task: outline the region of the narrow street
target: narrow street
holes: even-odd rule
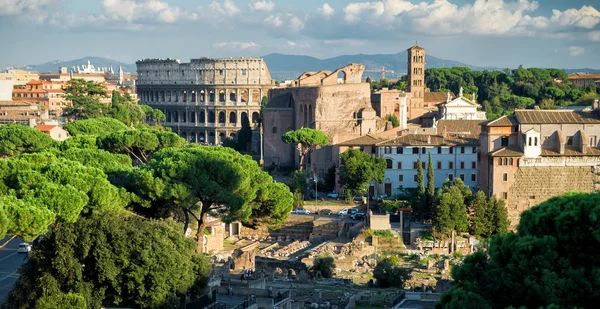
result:
[[[25,260],[26,254],[24,253],[17,253],[17,248],[20,242],[24,242],[19,238],[15,238],[7,244],[4,248],[0,248],[0,304],[4,303],[13,286],[16,282],[19,276],[17,272],[18,269]],[[10,238],[8,236],[0,241],[0,243],[3,243]]]

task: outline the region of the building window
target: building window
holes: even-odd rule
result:
[[[402,169],[402,162],[397,162],[397,167],[398,169]]]
[[[498,165],[500,166],[504,165],[501,163],[503,163],[502,158],[499,158],[498,161]]]
[[[508,181],[508,174],[507,173],[503,173],[503,180],[504,182]]]
[[[476,161],[473,161],[472,164],[472,169],[476,169]]]
[[[477,148],[478,147],[474,146],[472,148],[472,153],[477,153],[478,151],[477,152]]]
[[[449,153],[452,154],[454,153],[454,147],[450,147],[449,149]]]
[[[535,196],[529,196],[529,199],[535,199]]]
[[[403,174],[400,174],[399,177],[399,181],[401,182],[405,181],[404,180]]]
[[[529,137],[528,140],[528,146],[532,146],[532,137]]]
[[[384,149],[384,153],[387,154],[391,154],[392,152],[392,148],[390,147],[385,147]]]
[[[223,76],[224,74],[224,70],[219,70],[219,75]]]
[[[505,200],[507,200],[508,196],[507,192],[502,192],[502,198]]]
[[[464,169],[465,167],[465,163],[464,162],[460,162],[460,169]]]
[[[507,147],[509,144],[509,138],[506,136],[502,137],[501,138],[501,146],[503,147]]]
[[[476,174],[471,174],[471,181],[474,182],[476,181]]]
[[[513,158],[510,158],[509,163],[512,167],[514,165],[514,161]]]
[[[277,127],[273,127],[272,129],[272,133],[275,134],[277,133]]]
[[[396,153],[399,154],[403,154],[403,148],[401,147],[397,147],[396,149]]]
[[[426,154],[426,149],[424,146],[422,149],[422,154]]]
[[[417,169],[418,167],[418,162],[413,162],[413,169]]]
[[[449,169],[453,169],[454,168],[453,163],[454,162],[450,161],[448,167],[449,165]]]
[[[508,158],[504,158],[504,165],[508,165]]]
[[[415,181],[416,183],[418,176],[416,173],[413,177],[413,181]]]
[[[373,146],[371,146],[371,153],[374,154],[377,152],[377,147]]]
[[[387,169],[392,169],[393,167],[393,161],[390,159],[386,159]]]
[[[442,162],[439,162],[438,160],[437,164],[437,168],[438,170],[442,169]]]
[[[464,154],[465,152],[465,147],[463,146],[460,147],[461,154]]]
[[[440,154],[442,153],[442,147],[437,147],[437,153]]]
[[[573,136],[568,136],[567,139],[567,145],[572,146],[573,144]]]
[[[247,70],[246,69],[242,69],[241,72],[242,75],[247,75]]]
[[[592,147],[596,147],[597,145],[597,137],[595,136],[590,136],[590,142],[589,146]]]
[[[412,153],[414,154],[418,154],[419,152],[419,148],[418,147],[414,147]]]
[[[454,174],[449,174],[448,176],[448,180],[453,181],[454,176],[452,175]]]
[[[538,137],[534,137],[534,146],[538,146]]]
[[[464,182],[465,179],[465,175],[464,174],[460,174],[459,176],[462,181]]]

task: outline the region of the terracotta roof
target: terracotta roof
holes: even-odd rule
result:
[[[513,147],[509,147],[511,148],[502,148],[496,151],[491,153],[491,156],[496,157],[520,157],[524,155],[524,154],[520,149]]]
[[[31,80],[26,83],[28,85],[41,85],[42,83],[42,81],[38,80]]]
[[[440,146],[445,145],[449,146],[462,145],[479,145],[479,139],[477,138],[462,137],[456,136],[449,136],[445,137],[438,135],[412,134],[401,136],[394,139],[377,143],[377,146]]]
[[[47,89],[24,89],[16,88],[18,89],[13,89],[13,93],[40,93],[47,92]]]
[[[62,89],[46,89],[47,92],[63,93],[64,93],[64,90]]]
[[[580,152],[578,148],[573,146],[565,146],[565,149],[564,154],[560,154],[557,150],[553,149],[542,149],[542,156],[600,156],[600,149],[595,147],[587,147],[586,152],[585,154],[581,152]]]
[[[600,74],[594,73],[572,73],[574,74],[569,74],[568,77],[569,80],[580,79],[600,79]]]
[[[291,93],[287,92],[287,93],[282,94],[275,97],[269,102],[265,108],[269,109],[270,108],[293,108],[294,106],[294,101],[293,97]]]
[[[486,123],[481,124],[490,127],[500,127],[517,126],[518,122],[515,116],[513,115],[509,115],[511,116],[503,116],[497,119],[493,120],[490,121]]]
[[[18,101],[0,101],[0,107],[5,106],[36,106],[39,105],[35,102],[31,102],[20,100]]]
[[[453,134],[460,133],[466,135],[475,137],[479,137],[481,130],[481,124],[484,122],[480,120],[439,120],[436,126],[438,135],[443,135],[443,133],[450,134],[455,133]]]
[[[567,123],[576,124],[600,124],[600,117],[593,112],[578,112],[571,110],[516,110],[515,114],[520,124],[569,124]]]
[[[56,125],[39,125],[35,128],[40,131],[45,132],[49,131],[58,126]]]
[[[367,135],[361,136],[357,138],[345,141],[339,144],[341,146],[372,146],[378,143],[378,142],[382,142],[386,140],[381,138],[380,137],[368,134]]]
[[[425,92],[424,95],[424,102],[434,102],[439,103],[446,102],[447,100],[447,92]],[[455,99],[455,96],[451,91],[450,96],[451,94],[451,99]]]

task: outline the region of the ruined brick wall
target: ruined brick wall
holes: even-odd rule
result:
[[[204,235],[204,243],[203,252],[206,253],[217,252],[223,250],[223,241],[225,237],[225,228],[223,223],[216,223],[206,228],[210,231],[210,235]]]
[[[511,221],[511,227],[517,227],[521,213],[522,212],[549,199],[552,197],[575,191],[584,192],[592,192],[594,189],[595,176],[590,166],[564,166],[562,167],[521,167],[516,171],[514,183],[510,189],[509,193],[508,214]]]

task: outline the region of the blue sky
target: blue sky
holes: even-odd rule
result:
[[[130,63],[142,58],[178,58],[183,61],[204,56],[217,57],[259,56],[274,52],[307,55],[323,58],[345,54],[368,53],[395,53],[410,47],[417,41],[433,56],[480,66],[581,68],[585,67],[600,68],[600,0],[376,0],[343,1],[339,0],[0,0],[0,39],[4,43],[0,53],[0,69],[12,65],[37,64],[55,60],[69,60],[86,56],[99,56]]]

